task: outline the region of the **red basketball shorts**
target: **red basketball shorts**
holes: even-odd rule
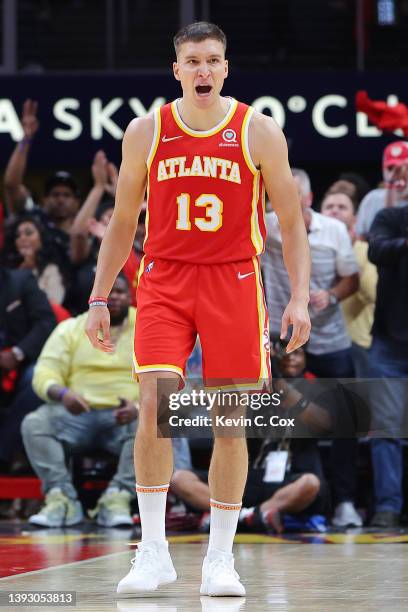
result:
[[[135,329],[134,358],[134,370],[136,374],[157,371],[172,371],[184,377],[186,363],[192,351],[198,334],[200,338],[203,358],[203,379],[207,387],[235,387],[253,389],[261,389],[270,377],[269,329],[259,262],[257,258],[237,262],[211,265],[200,265],[146,257],[142,260],[137,293],[137,311]]]

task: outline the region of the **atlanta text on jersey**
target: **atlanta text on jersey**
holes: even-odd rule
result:
[[[241,184],[241,177],[239,164],[223,158],[195,155],[190,166],[186,165],[187,158],[185,156],[181,157],[174,157],[159,161],[157,171],[157,181],[159,182],[179,177],[195,176],[200,177],[208,177],[217,178],[231,182]]]

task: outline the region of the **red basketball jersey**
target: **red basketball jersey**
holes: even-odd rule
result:
[[[176,101],[155,110],[155,130],[151,149],[147,160],[148,172],[148,194],[144,250],[147,256],[200,264],[224,263],[248,259],[263,252],[266,232],[264,216],[265,193],[261,175],[251,158],[248,143],[248,127],[254,109],[231,98],[230,107],[221,123],[207,131],[195,131],[184,124],[178,112]]]

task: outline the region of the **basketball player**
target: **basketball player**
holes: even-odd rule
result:
[[[145,257],[141,264],[137,299],[138,307],[135,336],[134,369],[140,381],[140,413],[135,445],[136,485],[143,537],[129,573],[118,585],[119,594],[152,591],[177,579],[165,537],[166,496],[172,471],[171,439],[157,438],[157,392],[159,379],[170,378],[176,391],[198,333],[203,351],[203,372],[206,385],[224,378],[236,382],[252,381],[252,388],[260,388],[270,375],[268,326],[258,258],[264,247],[265,234],[264,211],[265,188],[279,217],[287,267],[293,294],[282,319],[282,337],[286,336],[289,324],[294,326],[287,351],[293,351],[307,341],[310,329],[307,307],[310,268],[308,244],[296,188],[289,168],[285,138],[273,120],[234,100],[220,95],[228,70],[225,35],[217,26],[202,21],[185,27],[174,38],[176,61],[173,65],[174,76],[181,84],[183,97],[129,124],[123,140],[123,152],[114,213],[102,242],[86,331],[94,347],[110,353],[113,349],[109,334],[109,314],[105,303],[115,278],[128,256],[136,230],[139,212],[147,184],[148,202],[146,221]],[[211,493],[211,528],[208,551],[203,564],[201,594],[213,596],[243,596],[246,592],[234,568],[232,548],[247,472],[248,459],[245,437],[216,437],[208,480]]]

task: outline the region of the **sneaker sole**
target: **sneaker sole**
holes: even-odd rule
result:
[[[362,528],[363,526],[363,524],[362,523],[358,524],[355,522],[350,521],[350,522],[345,523],[338,521],[333,520],[332,523],[333,526],[340,528],[349,528],[347,527],[354,528]]]
[[[133,588],[131,591],[130,587],[125,587],[126,590],[120,591],[117,590],[117,595],[137,595],[141,596],[155,593],[163,586],[165,586],[174,582],[177,580],[177,575],[174,570],[174,573],[168,574],[164,576],[162,581],[159,583],[158,587],[154,589],[138,588]]]
[[[220,612],[226,612],[226,610],[233,610],[233,612],[240,612],[242,609],[242,612],[247,609],[245,606],[247,598],[243,597],[238,600],[235,598],[231,599],[225,598],[214,598],[209,601],[206,596],[201,596],[200,601],[203,610],[208,610]]]
[[[43,519],[33,519],[31,516],[28,520],[28,524],[40,527],[56,528],[59,528],[64,526],[64,521],[55,522],[51,522],[46,519],[42,520]]]
[[[202,584],[200,590],[200,595],[204,595],[212,597],[246,597],[246,592],[243,586],[244,592],[233,592],[233,588],[227,589],[229,588],[223,589],[220,587],[210,590],[207,586]]]
[[[109,521],[104,521],[103,519],[97,518],[96,522],[99,526],[106,527],[119,527],[121,526],[126,527],[133,526],[133,522],[131,518],[129,517],[122,517],[121,519]]]
[[[84,517],[79,518],[70,520],[65,520],[64,525],[65,526],[71,526],[82,523],[84,521]]]

